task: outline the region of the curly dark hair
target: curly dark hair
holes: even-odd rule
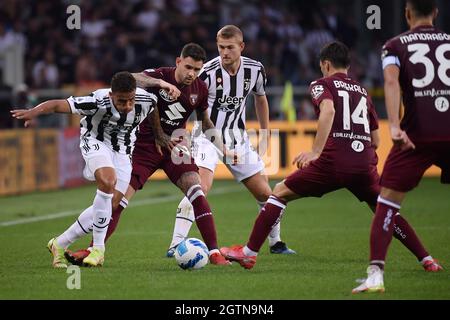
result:
[[[111,91],[114,92],[125,92],[127,93],[136,90],[136,81],[135,79],[130,72],[126,71],[122,71],[117,73],[112,77],[111,84]]]

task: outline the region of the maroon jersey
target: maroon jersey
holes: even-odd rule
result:
[[[203,110],[207,110],[208,106],[207,102],[208,92],[206,85],[203,81],[197,78],[191,85],[187,86],[177,83],[175,79],[175,67],[164,67],[162,68],[145,70],[144,73],[154,78],[161,79],[169,83],[174,85],[181,91],[181,95],[175,100],[171,99],[165,90],[155,87],[145,88],[149,92],[155,94],[158,99],[157,105],[160,117],[161,126],[164,132],[170,136],[174,130],[186,128],[186,123],[193,111],[197,109]],[[145,141],[154,141],[152,129],[148,121],[144,121],[140,126],[138,135],[137,136],[139,140],[145,139]]]
[[[450,96],[450,36],[431,26],[419,26],[390,40],[384,45],[382,53],[383,68],[389,65],[397,65],[400,69],[399,81],[403,94],[403,102],[405,109],[404,117],[401,122],[401,128],[406,131],[411,140],[415,142],[450,141],[450,112],[449,108]]]
[[[333,167],[336,172],[353,173],[367,172],[369,168],[377,163],[377,157],[371,141],[371,131],[378,129],[378,123],[377,116],[370,97],[365,89],[358,83],[342,73],[338,73],[328,77],[320,79],[311,83],[310,90],[313,104],[317,113],[320,113],[319,105],[323,100],[328,99],[333,100],[335,111],[334,121],[330,133],[323,151],[318,161],[325,165]]]

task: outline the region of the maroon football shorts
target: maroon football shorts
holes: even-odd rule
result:
[[[376,205],[378,196],[380,191],[379,182],[379,176],[377,172],[376,166],[371,166],[367,172],[354,173],[344,172],[336,172],[334,168],[328,164],[324,163],[319,159],[311,163],[307,168],[297,170],[286,178],[284,182],[287,187],[301,197],[321,197],[325,194],[344,188],[348,189],[351,192],[361,201],[367,202],[370,205]]]
[[[159,154],[154,143],[143,143],[137,142],[132,155],[132,163],[133,167],[131,176],[130,185],[136,190],[140,190],[144,185],[150,176],[158,169],[162,169],[175,186],[182,174],[189,172],[198,172],[198,168],[190,154],[184,162],[179,159],[172,160],[171,153],[167,150],[163,150],[163,155]]]
[[[380,186],[401,192],[407,192],[415,188],[419,183],[425,171],[434,164],[442,169],[441,178],[441,183],[450,184],[450,142],[433,142],[427,143],[416,144],[416,149],[405,150],[403,151],[398,147],[393,147],[390,152],[386,161],[384,167],[380,182]]]

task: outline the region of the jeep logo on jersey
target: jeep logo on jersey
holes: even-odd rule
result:
[[[169,96],[168,92],[166,90],[162,89],[159,90],[159,96],[160,94],[161,98],[168,102],[172,102],[176,100]]]
[[[183,108],[183,106],[178,102],[167,106],[171,110],[166,110],[165,112],[169,119],[173,121],[174,120],[178,119],[182,119],[183,117],[182,113],[187,111]]]
[[[220,102],[220,106],[217,108],[221,111],[226,112],[232,112],[239,107],[242,103],[244,99],[244,97],[234,97],[226,96],[226,95],[217,100],[219,104]]]

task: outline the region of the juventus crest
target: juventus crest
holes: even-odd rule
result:
[[[249,91],[251,83],[251,79],[244,79],[244,89],[245,91]]]

